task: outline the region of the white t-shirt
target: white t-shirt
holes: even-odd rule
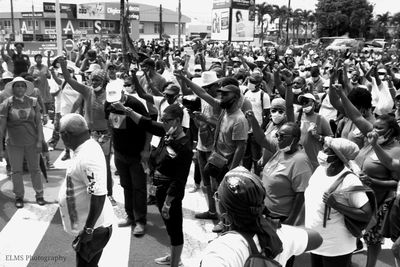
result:
[[[50,89],[50,93],[54,93],[58,91],[60,87],[55,81],[52,77],[51,79],[48,79],[48,81]],[[60,113],[61,107],[61,98],[60,93],[54,97],[55,101],[55,113]]]
[[[66,177],[59,191],[59,204],[63,223],[65,231],[73,235],[77,234],[84,228],[90,209],[90,200],[92,195],[99,196],[103,196],[107,195],[106,163],[104,154],[99,144],[91,138],[79,146],[74,152],[66,172]],[[115,216],[110,201],[106,196],[102,212],[95,224],[94,228],[110,226],[115,220]]]
[[[254,115],[260,125],[262,124],[263,120],[262,113],[264,109],[270,109],[271,105],[270,102],[270,98],[268,94],[260,90],[254,92],[248,89],[244,96],[247,99],[251,102]],[[262,104],[261,101],[261,94],[263,94],[263,102]],[[263,108],[261,105],[263,104]]]
[[[238,233],[228,233],[223,235],[222,235],[211,242],[206,248],[202,257],[201,267],[242,267],[249,256],[249,246],[245,238]],[[285,266],[286,262],[291,256],[303,254],[308,244],[308,232],[304,229],[286,225],[282,225],[281,229],[277,229],[277,233],[282,243],[283,250],[274,260],[278,261],[283,266]],[[261,249],[257,235],[253,238],[260,252]]]
[[[59,94],[60,98],[60,112],[61,116],[71,113],[72,108],[74,104],[78,99],[80,95],[80,93],[76,91],[72,88],[70,84],[66,84],[62,90]]]
[[[344,216],[336,210],[332,208],[330,214],[330,219],[328,220],[325,229],[323,226],[324,213],[325,209],[325,205],[322,200],[323,195],[331,186],[345,171],[350,171],[345,167],[343,171],[336,175],[331,177],[327,176],[324,167],[319,166],[310,178],[308,187],[306,188],[305,195],[305,226],[318,232],[323,237],[323,242],[321,246],[312,252],[312,253],[324,256],[336,256],[348,254],[356,249],[356,239],[347,229],[344,222]],[[356,193],[348,193],[342,198],[336,200],[345,205],[360,208],[368,202],[368,198],[366,194],[362,192]],[[348,174],[344,179],[342,183],[338,186],[337,190],[341,190],[351,186],[362,185],[362,183],[356,175],[352,174]]]

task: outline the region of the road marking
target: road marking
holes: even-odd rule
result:
[[[130,249],[131,235],[132,237],[131,231],[131,227],[126,227],[120,228],[116,225],[113,225],[112,235],[111,238],[103,251],[99,264],[100,267],[119,266],[128,266],[129,261]]]
[[[0,266],[9,267],[24,267],[28,265],[48,228],[52,219],[58,208],[58,204],[49,204],[45,206],[39,206],[36,204],[32,204],[26,203],[24,209],[18,209],[11,219],[0,233]]]

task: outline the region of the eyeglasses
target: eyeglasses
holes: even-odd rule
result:
[[[161,122],[166,123],[168,123],[174,120],[173,118],[161,118]]]
[[[278,131],[275,135],[275,137],[279,140],[283,139],[285,136],[292,136],[292,134],[286,134],[278,133]]]
[[[129,84],[124,84],[123,87],[131,87],[133,85]]]
[[[277,113],[282,114],[285,112],[283,110],[277,109],[271,109],[271,113],[276,113],[279,112]]]

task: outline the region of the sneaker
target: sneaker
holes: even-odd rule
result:
[[[24,207],[24,203],[22,198],[16,198],[15,201],[15,205],[19,210],[19,208],[23,208]]]
[[[63,161],[70,159],[70,153],[69,152],[65,152],[64,156],[60,159]]]
[[[197,192],[200,188],[200,187],[201,186],[196,184],[190,191],[189,189],[189,193],[193,193]]]
[[[36,200],[37,204],[41,205],[42,206],[46,204],[46,203],[43,197],[37,197]]]
[[[166,255],[166,256],[158,258],[154,260],[157,264],[162,265],[171,265],[171,262],[170,255]],[[179,262],[179,266],[183,266],[183,264],[181,260]]]
[[[116,206],[117,204],[116,200],[112,197],[114,196],[108,196],[109,199],[112,205],[112,206]]]
[[[218,220],[218,216],[217,213],[212,213],[209,211],[204,212],[195,214],[195,218],[198,219],[205,219],[214,220]]]
[[[223,231],[225,227],[222,221],[219,221],[217,225],[216,224],[212,230],[212,232],[217,233],[219,233]]]
[[[144,235],[145,233],[145,225],[140,223],[137,223],[133,230],[133,232],[132,232],[134,236],[139,237]]]
[[[127,219],[122,220],[118,223],[118,227],[127,227],[132,225],[133,224],[133,220],[129,218],[125,218]]]

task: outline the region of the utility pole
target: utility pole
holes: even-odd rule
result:
[[[178,48],[180,51],[181,47],[181,0],[179,0],[178,9]]]
[[[60,0],[56,0],[55,3],[55,8],[56,26],[56,31],[57,49],[57,55],[60,56],[62,55],[63,48],[62,39],[62,32],[60,8]]]
[[[159,18],[159,39],[162,39],[163,28],[162,23],[163,23],[162,20],[162,6],[160,3]]]
[[[36,32],[35,21],[36,23],[34,8],[33,0],[32,1],[32,19],[33,35],[33,41],[36,41],[36,35],[35,30]]]
[[[288,0],[288,15],[287,19],[286,32],[286,45],[289,45],[289,26],[290,16],[290,12],[291,0]]]
[[[14,42],[15,40],[15,30],[14,19],[13,4],[13,0],[10,0],[11,10],[11,17],[12,33],[13,38],[14,36]],[[11,36],[10,34],[10,39],[12,39]]]

